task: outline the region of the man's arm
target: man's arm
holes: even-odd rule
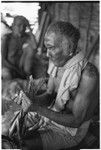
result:
[[[34,55],[37,51],[37,44],[34,34],[32,32],[32,28],[31,30],[30,26],[28,26],[29,32],[28,32],[30,40],[29,41],[30,44],[32,49],[34,50]]]
[[[7,36],[6,34],[3,38],[1,47],[2,57],[2,61],[3,65],[7,67],[8,68],[10,68],[16,70],[18,73],[18,70],[13,66],[15,65],[13,65],[7,60],[8,54],[8,47],[6,46],[8,46],[7,42],[8,38],[7,40]],[[13,50],[13,49],[12,48],[12,50]]]
[[[46,92],[40,95],[35,95],[33,98],[33,102],[39,104],[37,105],[46,106],[44,107],[50,106],[52,102],[56,95],[56,93],[54,91],[54,82],[52,77],[50,77],[48,81]]]
[[[97,87],[98,77],[96,71],[97,70],[93,68],[95,67],[90,68],[88,67],[83,73],[78,90],[78,91],[75,97],[72,108],[72,114],[66,114],[59,112],[55,112],[46,108],[38,106],[36,107],[36,111],[40,114],[59,124],[70,127],[79,127],[85,120],[89,120],[91,117],[95,107],[94,108],[94,104],[96,107],[96,101],[93,97],[95,93],[96,87]],[[88,115],[89,113],[89,117]]]
[[[33,98],[29,99],[30,98],[26,97],[27,101],[23,98],[24,97],[20,98],[18,95],[14,100],[17,104],[21,104],[22,106],[22,108],[23,110],[26,104],[26,111],[29,107],[29,105],[27,103],[28,100],[28,102],[31,101],[32,103],[31,107],[33,111],[33,106],[37,106],[35,105],[39,106],[37,107],[42,106],[47,107],[51,105],[51,104],[54,99],[55,95],[54,90],[53,79],[51,78],[49,78],[47,87],[46,92],[42,93],[44,94],[38,95],[34,95]]]
[[[7,46],[7,35],[4,35],[3,39],[2,40],[1,47],[2,61],[3,65],[6,65],[6,61],[8,53]]]
[[[7,39],[8,41],[7,36],[6,34],[3,38],[1,45],[2,43],[1,47],[2,57],[2,66],[15,71],[16,72],[21,76],[24,76],[23,71],[22,73],[19,69],[18,71],[18,68],[15,67],[12,63],[8,61],[8,52],[9,54],[8,49]],[[12,44],[12,52],[15,48],[15,45]]]
[[[20,68],[24,69],[24,72],[28,75],[32,74],[31,73],[31,69],[33,64],[34,55],[36,54],[37,50],[37,43],[35,37],[32,32],[31,28],[30,27],[28,23],[27,30],[28,28],[29,32],[27,32],[27,37],[28,35],[27,40],[23,45],[23,53],[20,59],[19,66]]]

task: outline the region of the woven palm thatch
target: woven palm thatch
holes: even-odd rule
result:
[[[99,32],[99,2],[62,2],[59,3],[55,2],[57,3],[53,3],[47,8],[49,8],[48,10],[51,15],[51,20],[57,20],[68,21],[72,23],[72,24],[78,28],[79,28],[81,35],[81,37],[79,41],[79,46],[81,49],[81,50],[85,52],[85,54],[89,53],[89,52],[94,44],[98,36]]]

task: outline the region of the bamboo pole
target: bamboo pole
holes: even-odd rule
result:
[[[88,61],[91,55],[95,50],[99,49],[99,34],[95,39],[94,43],[89,51],[86,55],[85,57],[86,57]]]
[[[37,42],[38,43],[40,43],[42,31],[42,29],[44,25],[46,19],[47,13],[45,10],[42,15],[41,21],[39,27],[39,28],[35,35]]]
[[[38,49],[38,54],[41,55],[42,53],[42,51],[44,43],[44,36],[46,31],[49,24],[50,18],[48,14],[47,15],[43,25],[40,37],[39,45],[37,51]]]

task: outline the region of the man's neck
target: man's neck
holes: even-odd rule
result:
[[[71,56],[70,56],[64,60],[60,61],[58,65],[55,66],[59,67],[62,67],[71,59],[76,55],[74,54]]]

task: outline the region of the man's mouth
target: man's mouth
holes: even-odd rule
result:
[[[49,59],[52,61],[57,61],[59,57],[51,55],[48,55]]]
[[[49,56],[49,58],[53,61],[57,60],[56,59],[55,57]]]

